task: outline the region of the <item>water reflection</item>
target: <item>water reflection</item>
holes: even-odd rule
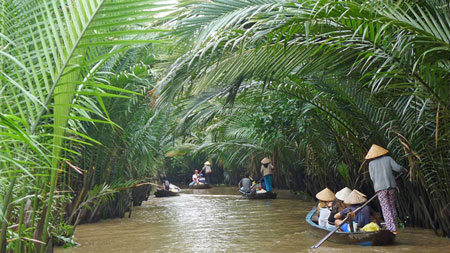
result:
[[[81,225],[77,228],[75,240],[83,246],[58,251],[66,253],[71,252],[242,252],[246,251],[269,252],[361,252],[362,250],[372,252],[392,252],[413,250],[417,252],[446,251],[450,245],[450,240],[436,237],[429,231],[413,229],[401,230],[396,245],[388,247],[366,247],[342,245],[331,243],[325,243],[320,249],[310,251],[309,247],[317,242],[321,238],[316,238],[307,233],[306,223],[304,218],[314,203],[292,199],[288,191],[278,191],[280,199],[272,200],[252,200],[240,199],[235,188],[213,188],[213,189],[189,191],[179,197],[163,198],[152,198],[141,206],[134,209],[131,219],[126,218],[102,221],[94,224]]]

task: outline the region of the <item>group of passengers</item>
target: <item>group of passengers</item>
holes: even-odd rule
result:
[[[244,194],[248,194],[263,193],[267,192],[267,186],[266,186],[264,178],[262,178],[260,183],[259,183],[250,176],[248,172],[247,174],[246,172],[245,177],[242,178],[238,184],[238,188],[240,193]]]
[[[334,194],[330,189],[326,188],[315,195],[319,200],[317,211],[319,218],[318,222],[320,226],[331,229],[335,226],[341,226],[340,229],[345,232],[352,232],[359,229],[365,231],[375,231],[379,229],[379,221],[378,216],[371,220],[371,211],[370,207],[366,205],[358,212],[354,213],[355,210],[363,205],[367,201],[366,195],[356,190],[351,190],[346,187]],[[386,222],[386,229],[391,231],[395,236],[397,233],[397,215],[395,206],[397,187],[392,171],[408,173],[408,170],[397,164],[391,157],[386,154],[390,151],[375,144],[373,144],[365,158],[369,165],[369,173],[379,200],[384,218]],[[346,222],[342,224],[344,219],[348,216],[352,219],[352,223]]]
[[[315,197],[319,199],[319,203],[317,207],[318,218],[318,225],[330,229],[340,225],[345,217],[350,213],[350,214],[367,201],[366,196],[362,193],[356,190],[352,190],[346,187],[334,194],[330,189],[326,188],[317,194]],[[378,225],[375,222],[371,223],[371,210],[369,206],[364,206],[359,212],[354,215],[353,219],[353,230],[355,231],[359,228],[364,231],[368,231],[373,229],[377,230]],[[340,229],[344,232],[351,232],[351,227],[347,221],[346,223],[342,225]],[[366,227],[369,223],[370,225]]]
[[[259,193],[272,192],[273,170],[274,168],[269,158],[266,157],[262,159],[260,171],[263,176],[260,185],[256,182],[260,180],[255,181],[247,172],[238,184],[239,191],[243,194],[250,194]]]

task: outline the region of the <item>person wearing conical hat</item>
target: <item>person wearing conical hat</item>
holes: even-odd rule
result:
[[[334,216],[338,213],[346,208],[344,203],[344,199],[353,191],[347,187],[344,187],[344,188],[337,192],[336,194],[336,198],[332,203],[332,207],[330,215],[328,219],[328,223],[333,225],[335,223],[335,219]]]
[[[326,188],[316,194],[316,198],[319,199],[319,203],[317,207],[318,218],[319,218],[318,222],[319,226],[324,227],[326,228],[328,224],[328,219],[330,215],[330,210],[332,201],[335,199],[335,194],[328,188]]]
[[[266,191],[271,192],[272,192],[272,184],[273,178],[272,173],[273,168],[274,168],[272,164],[271,165],[271,160],[268,158],[266,157],[262,159],[261,164],[261,168],[260,170],[264,177],[264,181],[266,186]]]
[[[212,174],[211,163],[208,161],[207,161],[204,163],[204,167],[201,169],[200,174],[203,171],[205,171],[206,182],[207,184],[211,184],[212,183],[211,178]]]
[[[323,190],[316,194],[316,198],[320,200],[321,201],[326,202],[330,202],[334,200],[335,198],[335,194],[328,188],[323,189]]]
[[[349,195],[345,197],[344,202],[344,204],[352,206],[353,205],[359,205],[364,203],[368,200],[367,199],[365,194],[363,194],[355,189],[349,194]]]
[[[335,215],[335,223],[337,226],[341,224],[343,219],[351,212],[352,212],[358,208],[367,201],[365,195],[356,190],[354,190],[344,198],[344,203],[347,207],[343,210]],[[353,224],[354,228],[361,228],[370,223],[370,207],[366,205],[354,216],[353,220]],[[345,232],[349,232],[351,231],[349,227],[347,223],[341,226],[341,230]]]
[[[393,175],[393,171],[400,172],[403,170],[409,172],[405,169],[396,163],[392,157],[386,155],[389,151],[373,143],[365,158],[365,159],[369,161],[369,174],[374,186],[374,190],[378,193],[378,197],[382,210],[383,216],[386,222],[386,228],[396,235],[397,233],[397,216],[395,203],[396,201],[397,184]]]
[[[346,187],[344,187],[344,188],[337,192],[336,195],[336,199],[337,199],[343,202],[345,199],[352,191],[350,188]]]

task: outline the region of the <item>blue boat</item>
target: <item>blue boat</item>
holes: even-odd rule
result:
[[[337,231],[327,240],[332,242],[346,244],[351,244],[367,246],[374,246],[389,245],[393,244],[395,239],[395,235],[388,230],[384,229],[380,229],[379,231],[369,232],[341,232]],[[319,238],[323,238],[332,230],[319,226],[317,222],[318,219],[315,208],[310,211],[306,217],[306,221],[308,225],[308,229],[311,233]]]

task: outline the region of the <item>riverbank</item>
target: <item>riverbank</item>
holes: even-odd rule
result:
[[[296,200],[294,195],[286,190],[277,190],[280,198],[273,200],[247,200],[239,199],[236,188],[226,187],[218,187],[206,190],[185,190],[180,197],[160,198],[151,197],[139,207],[135,207],[131,218],[104,220],[94,224],[84,224],[77,227],[75,234],[75,240],[82,246],[67,249],[55,248],[56,252],[65,253],[90,252],[226,252],[242,252],[246,251],[257,252],[305,252],[320,239],[312,236],[307,232],[305,216],[315,203]],[[400,231],[395,245],[387,247],[365,247],[335,244],[327,242],[316,252],[326,252],[332,249],[341,252],[359,252],[363,249],[372,252],[397,252],[414,250],[415,252],[446,251],[450,245],[450,240],[445,238],[439,238],[430,230],[406,228]]]

